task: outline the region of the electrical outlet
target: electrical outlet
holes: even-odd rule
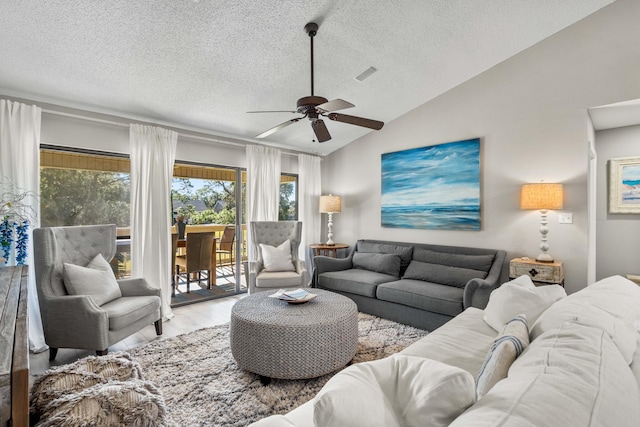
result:
[[[571,213],[564,212],[560,212],[558,217],[559,219],[559,223],[562,224],[572,224],[573,222],[573,214]]]

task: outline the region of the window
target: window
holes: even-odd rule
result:
[[[127,158],[93,152],[75,152],[52,149],[41,149],[40,190],[40,211],[41,227],[47,227],[102,224],[116,224],[118,228],[118,250],[111,264],[117,277],[123,278],[131,275],[129,228],[130,224],[130,183],[129,162]]]
[[[114,270],[119,277],[129,277],[131,272],[130,251],[130,166],[128,157],[101,152],[84,150],[62,150],[56,147],[42,145],[41,153],[41,181],[40,185],[41,227],[101,224],[116,224],[118,228],[118,251],[112,263]],[[175,164],[172,191],[172,212],[167,212],[167,220],[174,224],[178,214],[184,214],[192,231],[214,230],[219,240],[226,225],[240,225],[241,232],[236,238],[240,245],[240,258],[234,257],[234,272],[242,272],[241,260],[246,258],[246,236],[244,198],[246,191],[246,172],[238,168],[221,167],[195,164]],[[298,216],[297,175],[281,174],[279,220],[295,220]],[[236,274],[231,283],[242,283],[241,274]],[[242,206],[240,221],[236,221],[237,206]],[[220,260],[221,264],[231,261],[231,256]],[[237,287],[233,291],[241,290]]]

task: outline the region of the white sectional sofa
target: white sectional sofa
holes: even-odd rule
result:
[[[500,287],[493,293],[485,310],[470,307],[443,326],[397,354],[385,359],[353,365],[336,374],[313,399],[285,415],[275,415],[254,423],[253,427],[285,426],[307,427],[344,426],[413,426],[421,425],[482,426],[638,426],[640,422],[640,353],[637,349],[640,338],[640,286],[620,276],[612,276],[569,296],[557,285],[535,288],[527,279],[519,278]],[[494,361],[501,331],[500,324],[517,313],[527,316],[530,343],[504,372],[505,377],[478,398],[475,380],[492,348]],[[504,368],[505,359],[499,359]]]

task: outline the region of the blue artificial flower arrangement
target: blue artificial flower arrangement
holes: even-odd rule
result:
[[[29,203],[29,197],[35,197],[35,193],[22,190],[4,177],[0,183],[0,188],[2,191],[0,201],[0,254],[3,259],[1,265],[7,265],[10,260],[15,236],[16,265],[24,265],[27,257],[29,221],[35,217],[35,212]]]

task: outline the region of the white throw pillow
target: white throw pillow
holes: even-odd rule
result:
[[[478,399],[485,395],[497,382],[507,377],[509,369],[513,363],[529,344],[529,333],[526,315],[518,315],[505,324],[501,333],[492,344],[478,375],[476,381],[476,390]]]
[[[88,295],[92,297],[95,303],[99,306],[122,296],[120,288],[111,267],[101,254],[97,254],[93,259],[86,267],[76,265],[68,263],[64,263],[63,270],[63,280],[65,288],[70,295]]]
[[[530,333],[531,340],[535,339],[546,331],[558,327],[565,321],[570,321],[584,325],[598,328],[605,331],[616,345],[622,354],[627,364],[631,363],[637,347],[637,336],[638,332],[633,323],[640,319],[640,288],[634,283],[620,276],[612,276],[580,290],[555,304],[542,314],[531,328]]]
[[[394,355],[384,359],[352,365],[331,378],[314,399],[314,423],[315,427],[356,426],[381,427],[412,426],[447,426],[457,417],[475,402],[475,381],[470,373],[462,369],[433,360],[414,356]]]
[[[524,275],[500,286],[491,293],[488,304],[484,310],[484,319],[487,324],[497,331],[500,331],[505,324],[516,315],[521,314],[525,315],[529,324],[533,324],[540,315],[549,307],[557,301],[567,296],[564,288],[558,285],[553,285],[535,286],[529,276]]]
[[[277,247],[263,244],[259,244],[261,251],[265,270],[272,272],[291,271],[295,271],[295,267],[292,263],[290,239],[287,239]]]

